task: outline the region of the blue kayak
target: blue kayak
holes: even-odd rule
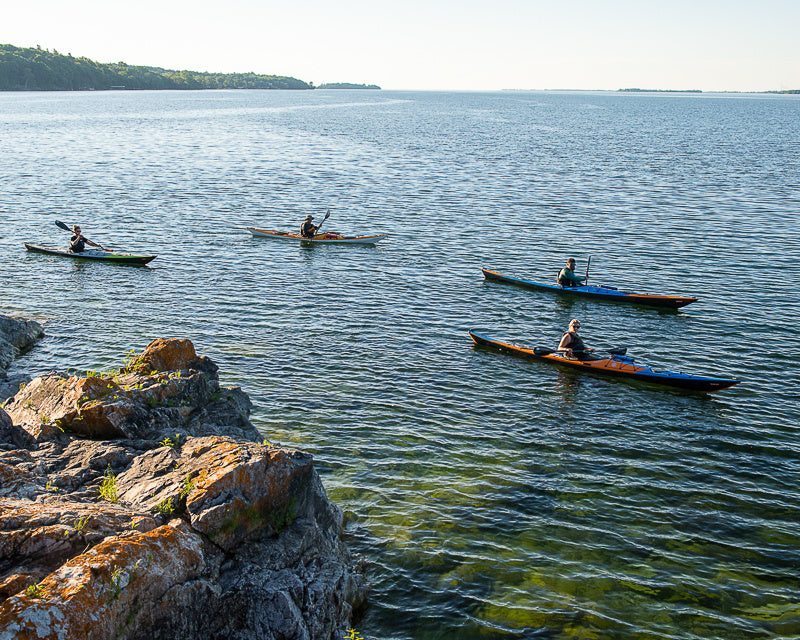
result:
[[[567,353],[544,347],[529,348],[498,340],[470,331],[469,334],[476,345],[493,349],[514,355],[552,363],[561,366],[601,375],[627,378],[660,385],[700,392],[709,393],[729,388],[741,382],[736,379],[713,377],[676,372],[655,370],[648,366],[636,364],[633,359],[619,353],[615,353],[609,357],[590,356],[581,360],[567,357]]]
[[[670,309],[676,309],[697,301],[698,298],[647,294],[640,294],[622,291],[616,288],[608,286],[591,286],[585,285],[574,287],[566,287],[521,279],[483,268],[482,271],[486,279],[540,291],[546,291],[560,294],[599,299],[615,302],[621,302]]]

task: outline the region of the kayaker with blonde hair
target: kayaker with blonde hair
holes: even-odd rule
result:
[[[592,349],[588,349],[585,345],[583,341],[578,335],[578,331],[581,325],[578,319],[572,319],[569,325],[568,331],[564,333],[558,347],[558,351],[563,351],[568,358],[580,359],[589,359],[593,357],[586,354],[595,351]]]

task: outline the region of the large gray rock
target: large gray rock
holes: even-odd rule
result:
[[[248,418],[250,401],[240,389],[220,389],[214,363],[195,356],[185,341],[161,341],[114,378],[76,378],[53,373],[30,382],[0,416],[0,640],[28,637],[51,639],[119,638],[123,640],[308,640],[341,638],[367,594],[363,572],[342,541],[342,512],[328,500],[310,454],[263,445]]]
[[[21,353],[28,349],[44,335],[41,325],[35,321],[16,318],[0,314],[0,369],[7,369],[13,360]]]

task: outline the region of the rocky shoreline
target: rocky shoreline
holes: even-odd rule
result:
[[[360,564],[342,542],[342,512],[329,502],[310,455],[267,444],[249,421],[250,399],[239,387],[221,388],[215,363],[198,355],[189,340],[154,340],[142,354],[132,356],[118,372],[87,377],[51,372],[27,383],[0,409],[0,640],[31,638],[73,640],[117,638],[135,640],[182,639],[302,640],[342,638],[366,596],[366,582]]]
[[[22,353],[31,348],[44,334],[42,326],[37,322],[30,320],[15,318],[0,314],[0,403],[15,394],[19,388],[19,384],[30,379],[23,376],[16,376],[10,379],[6,371],[14,359]]]

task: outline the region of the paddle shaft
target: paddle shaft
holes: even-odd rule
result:
[[[589,268],[591,260],[591,255],[589,255],[587,262],[586,272],[585,277],[585,284],[589,285],[588,284],[589,272]]]
[[[591,349],[574,350],[568,349],[551,349],[543,347],[535,347],[534,351],[536,355],[549,355],[555,353],[562,353],[566,352],[579,353],[597,352],[595,350]],[[612,355],[625,355],[627,348],[614,348],[604,351]]]
[[[316,235],[324,222],[327,220],[330,215],[330,210],[328,209],[325,216],[322,221],[317,228],[314,233]]]

